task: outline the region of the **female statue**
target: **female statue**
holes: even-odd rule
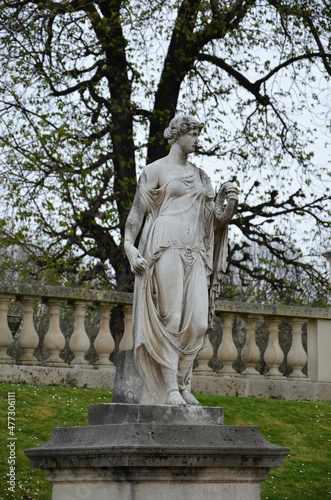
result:
[[[209,311],[213,309],[214,296],[221,274],[224,270],[224,258],[228,235],[224,229],[235,211],[237,203],[237,189],[227,183],[218,197],[218,205],[215,209],[214,194],[209,178],[203,170],[193,165],[187,158],[196,148],[201,124],[190,116],[177,116],[170,123],[164,134],[171,146],[169,154],[145,167],[139,180],[136,195],[126,224],[125,241],[125,250],[135,277],[133,328],[135,365],[145,385],[146,402],[175,405],[194,405],[199,404],[190,391],[190,381],[194,359],[203,345],[208,325]],[[134,245],[140,230],[141,234],[138,249]],[[217,255],[213,255],[217,231]],[[225,197],[228,202],[225,209],[223,204]]]

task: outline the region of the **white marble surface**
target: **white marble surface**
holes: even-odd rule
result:
[[[192,117],[175,117],[165,131],[165,136],[171,145],[169,155],[146,166],[140,178],[134,202],[127,220],[125,238],[125,250],[136,278],[135,283],[133,325],[135,360],[138,371],[144,382],[151,403],[182,405],[199,404],[190,392],[193,362],[203,345],[218,283],[224,270],[227,241],[226,226],[236,209],[237,191],[230,183],[224,186],[215,212],[214,193],[210,180],[203,170],[197,167],[187,158],[196,148],[201,125]],[[138,249],[133,245],[142,228]],[[215,239],[215,230],[219,231]]]

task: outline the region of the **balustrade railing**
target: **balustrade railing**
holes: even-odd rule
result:
[[[85,369],[115,369],[111,357],[115,350],[124,351],[132,348],[132,295],[126,293],[27,285],[18,287],[0,286],[0,364],[34,365],[52,367],[79,367]],[[311,382],[331,382],[331,313],[330,309],[280,306],[218,301],[216,305],[216,318],[212,344],[208,335],[205,344],[198,356],[194,376],[206,376],[248,379],[281,380],[293,380]],[[121,309],[124,317],[123,335],[116,348],[110,327],[110,318],[114,309]],[[87,318],[92,310],[94,314],[94,335],[89,331]],[[38,317],[46,314],[46,326],[42,332],[38,325]],[[74,325],[72,329],[66,327],[66,322]],[[68,319],[68,304],[72,312]]]

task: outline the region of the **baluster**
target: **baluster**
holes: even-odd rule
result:
[[[115,343],[110,330],[110,316],[113,305],[104,303],[100,307],[100,324],[99,331],[95,339],[94,344],[94,348],[99,357],[98,361],[96,362],[96,366],[100,367],[104,366],[108,367],[113,365],[109,358],[115,347]]]
[[[267,348],[264,354],[264,360],[269,367],[269,371],[266,373],[265,377],[278,379],[284,378],[283,374],[279,370],[279,365],[283,362],[284,358],[284,354],[280,346],[279,341],[279,320],[275,317],[270,317],[268,320],[269,340]]]
[[[65,348],[65,338],[60,327],[60,310],[63,304],[60,300],[48,300],[49,314],[49,327],[44,339],[44,345],[46,350],[50,355],[45,362],[45,364],[56,366],[66,366],[66,364],[60,356],[61,351]]]
[[[241,357],[246,366],[245,370],[242,373],[242,375],[252,377],[260,376],[259,372],[256,370],[256,366],[260,359],[260,350],[256,342],[256,325],[260,318],[256,315],[248,314],[246,321],[246,342],[243,348],[241,353]]]
[[[205,342],[203,347],[199,352],[196,359],[199,365],[195,368],[194,373],[200,375],[213,375],[214,373],[212,369],[208,364],[211,359],[213,355],[213,348],[209,338],[208,332],[205,337]]]
[[[235,370],[232,365],[237,358],[238,354],[237,348],[233,340],[232,327],[233,327],[234,315],[226,313],[223,316],[223,334],[222,341],[219,347],[218,352],[218,359],[222,362],[223,366],[219,373],[220,375],[229,376],[239,376]]]
[[[124,315],[124,331],[123,336],[119,344],[119,350],[120,352],[129,350],[133,349],[133,339],[132,316],[132,305],[125,305],[123,309]]]
[[[69,347],[74,356],[70,364],[73,365],[78,365],[82,368],[89,368],[90,366],[85,358],[85,356],[90,346],[90,340],[87,334],[85,326],[85,318],[86,310],[89,304],[85,302],[76,301],[74,305],[74,309],[75,327],[69,342]]]
[[[23,297],[22,301],[23,311],[23,322],[21,331],[18,338],[18,344],[21,349],[21,354],[19,360],[21,364],[32,365],[37,363],[37,358],[33,355],[34,350],[38,347],[39,343],[39,337],[35,329],[33,316],[34,312],[34,308],[37,303],[36,299],[27,297]]]
[[[302,328],[303,320],[301,319],[292,318],[290,323],[292,327],[292,342],[290,350],[287,356],[287,362],[289,366],[293,370],[289,377],[289,378],[294,379],[298,379],[307,378],[305,374],[301,372],[307,361],[307,354],[304,349],[302,341]]]
[[[8,348],[12,345],[13,341],[13,336],[11,331],[8,325],[7,317],[8,313],[9,305],[11,298],[7,296],[0,295],[0,363],[5,364],[9,364],[14,363],[14,360],[9,356],[7,352]]]

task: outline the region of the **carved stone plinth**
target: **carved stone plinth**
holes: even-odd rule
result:
[[[85,427],[57,428],[49,441],[38,448],[26,450],[26,455],[30,458],[31,466],[45,471],[53,486],[52,500],[69,499],[128,500],[133,498],[137,500],[202,500],[259,499],[261,482],[271,467],[280,467],[289,450],[271,444],[264,439],[256,427],[223,426],[223,410],[219,408],[201,407],[181,407],[157,405],[107,404],[103,405],[91,405],[89,409],[89,424]]]

